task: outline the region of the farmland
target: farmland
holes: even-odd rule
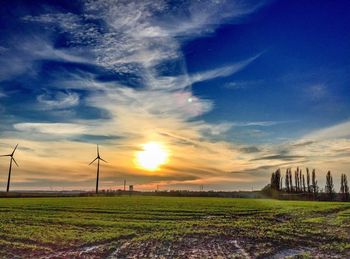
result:
[[[350,203],[290,201],[282,201],[263,199],[188,198],[140,196],[122,196],[116,197],[15,198],[0,198],[0,257],[7,258],[11,257],[80,258],[98,258],[102,257],[121,258],[223,258],[265,258],[270,256],[276,258],[299,255],[307,257],[337,257],[342,258],[350,256]]]

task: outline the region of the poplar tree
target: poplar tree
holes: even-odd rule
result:
[[[278,170],[275,171],[277,172],[272,173],[271,178],[271,189],[277,190],[278,191],[280,190],[281,180],[281,173],[279,168]]]
[[[307,168],[306,167],[307,175],[306,179],[307,183],[307,192],[310,193],[311,193],[310,178],[309,169]]]
[[[316,174],[315,169],[313,169],[312,174],[312,190],[314,197],[316,197],[318,193],[319,188],[318,187],[316,178]]]
[[[299,190],[299,175],[298,177],[299,172],[299,168],[297,168],[297,171],[296,169],[294,177],[295,179],[295,191],[298,192]]]
[[[283,177],[281,174],[280,181],[279,190],[282,191],[283,189]]]
[[[349,201],[349,189],[348,185],[347,176],[344,174],[342,174],[341,177],[341,185],[340,192],[342,197],[342,201]]]
[[[325,193],[327,194],[329,200],[333,200],[335,195],[333,180],[332,176],[330,171],[328,171],[326,177]]]
[[[289,170],[287,167],[285,175],[285,182],[286,192],[290,192],[292,190],[290,190],[289,175]]]

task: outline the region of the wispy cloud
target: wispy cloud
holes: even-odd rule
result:
[[[247,122],[237,122],[233,123],[233,126],[239,127],[243,127],[258,126],[263,127],[274,126],[274,125],[290,123],[295,122],[293,121],[249,121]]]
[[[326,84],[313,84],[313,85],[306,87],[305,90],[306,94],[311,98],[311,100],[316,102],[320,101],[325,98],[329,96],[329,92],[328,88]]]
[[[227,89],[237,90],[250,89],[254,87],[259,85],[259,84],[263,83],[263,80],[251,80],[247,81],[232,81],[224,84],[223,87]]]
[[[8,96],[5,94],[5,93],[0,90],[0,98]]]
[[[73,135],[78,135],[86,133],[88,133],[88,128],[80,124],[66,123],[16,123],[18,124],[14,124],[14,128],[21,131],[32,132],[36,132],[45,134],[56,135],[62,135],[66,136]]]
[[[65,62],[89,64],[124,78],[134,78],[133,87],[125,80],[101,82],[96,74],[82,70],[57,70],[50,76],[48,86],[36,99],[36,106],[55,112],[64,112],[68,108],[75,108],[78,112],[82,106],[95,109],[99,115],[97,118],[79,119],[68,113],[57,121],[22,121],[12,124],[22,143],[35,148],[35,154],[22,150],[26,157],[22,157],[32,168],[28,175],[34,175],[34,171],[50,170],[67,172],[62,178],[68,179],[86,169],[85,157],[89,156],[94,147],[80,141],[72,140],[86,135],[100,137],[119,136],[109,140],[104,149],[112,162],[106,167],[105,178],[113,177],[116,171],[123,173],[146,184],[152,180],[143,178],[144,173],[134,168],[134,152],[143,142],[155,140],[165,143],[171,151],[170,165],[152,178],[168,182],[169,184],[186,180],[185,184],[195,184],[206,176],[213,182],[238,180],[238,176],[226,175],[225,172],[244,169],[250,167],[251,153],[243,152],[230,143],[223,141],[212,141],[211,136],[217,136],[228,131],[234,126],[268,126],[275,122],[250,122],[236,125],[231,122],[208,123],[198,117],[212,110],[215,104],[210,100],[198,97],[191,91],[191,86],[196,83],[221,77],[229,76],[249,66],[259,55],[240,60],[206,71],[188,74],[182,50],[183,44],[191,39],[209,35],[224,22],[239,23],[241,19],[257,10],[259,6],[240,1],[201,1],[177,2],[174,6],[165,1],[102,1],[85,1],[80,14],[55,12],[34,16],[23,16],[23,21],[29,23],[38,23],[53,31],[63,33],[67,41],[66,47],[56,48],[51,40],[34,37],[26,39],[14,50],[10,51],[4,59],[18,58],[18,68],[5,69],[1,71],[5,78],[32,70],[36,73],[33,63],[38,60],[53,60]],[[62,159],[71,159],[70,153],[79,152],[84,158],[77,158],[72,164],[73,170],[61,164]],[[37,156],[50,156],[50,163],[38,169]],[[176,69],[171,71],[166,64],[173,64]],[[14,137],[5,142],[19,141]],[[48,153],[47,146],[56,151]],[[126,150],[123,146],[133,147]],[[55,182],[53,177],[48,181]],[[36,165],[28,159],[36,161]]]
[[[2,46],[0,46],[0,53],[3,53],[7,51],[8,49]]]
[[[205,71],[189,73],[182,48],[189,41],[196,38],[209,36],[224,23],[239,23],[257,10],[265,1],[252,5],[250,1],[171,1],[135,1],[91,0],[83,2],[79,12],[67,12],[46,8],[49,12],[37,16],[27,15],[21,18],[24,23],[40,25],[46,31],[37,36],[34,31],[26,35],[16,35],[17,42],[9,42],[8,47],[0,47],[0,64],[6,64],[11,60],[11,66],[1,65],[0,70],[0,80],[9,80],[23,74],[33,79],[31,105],[26,106],[35,110],[28,118],[14,113],[6,117],[6,137],[2,148],[12,148],[13,143],[21,142],[17,160],[26,165],[17,172],[18,186],[64,186],[86,188],[92,187],[95,175],[86,165],[95,154],[95,142],[103,143],[101,149],[109,164],[104,166],[101,180],[104,187],[115,186],[116,182],[126,178],[134,184],[147,188],[156,182],[176,188],[186,188],[201,184],[219,185],[231,190],[238,183],[248,187],[253,181],[262,187],[271,171],[278,167],[296,166],[301,163],[315,167],[342,165],[349,164],[349,121],[315,131],[285,143],[242,144],[221,137],[239,131],[247,138],[265,139],[262,130],[295,121],[258,120],[254,121],[218,121],[212,124],[202,118],[215,108],[215,101],[194,94],[193,87],[198,87],[200,82],[231,76],[249,67],[261,54],[234,60]],[[134,154],[146,141],[160,141],[171,151],[169,164],[156,173],[146,173],[134,166]],[[303,94],[312,102],[321,102],[331,92],[328,84],[311,84]],[[259,84],[259,81],[238,81],[229,83],[225,87],[237,89]],[[46,62],[60,65],[46,71],[42,84],[36,85],[42,66]],[[0,90],[1,97],[9,93]],[[101,77],[103,73],[108,74],[108,79]]]
[[[303,139],[312,140],[325,140],[330,139],[345,138],[349,138],[350,136],[350,121],[346,121],[341,123],[328,127],[311,132],[304,136],[303,135]]]
[[[45,93],[37,96],[37,100],[42,107],[42,108],[49,109],[60,109],[64,108],[64,109],[79,105],[79,96],[77,93],[71,92],[58,92],[54,94]]]
[[[257,58],[261,55],[260,54],[253,57],[235,64],[230,65],[220,68],[215,69],[208,71],[196,74],[191,77],[191,81],[192,83],[199,82],[216,78],[221,77],[225,77],[233,74],[243,69]]]
[[[77,49],[83,48],[90,53],[95,55],[97,64],[114,70],[118,72],[138,73],[157,78],[157,71],[151,68],[168,60],[178,61],[182,60],[181,45],[181,40],[185,40],[212,32],[223,22],[228,19],[237,22],[244,16],[255,11],[261,5],[251,5],[237,1],[223,1],[219,3],[210,1],[198,2],[179,2],[174,6],[164,1],[137,1],[122,2],[101,0],[85,2],[84,13],[80,15],[69,13],[51,13],[38,16],[25,16],[23,20],[42,23],[57,27],[62,31],[70,34],[70,42]],[[238,69],[245,64],[239,64],[205,74],[201,77],[225,76]],[[101,20],[106,25],[101,27]],[[182,72],[186,72],[184,67]]]
[[[36,66],[34,65],[35,61],[42,60],[53,60],[69,62],[83,63],[87,63],[91,61],[86,55],[80,55],[79,50],[65,49],[58,49],[53,47],[49,39],[38,36],[25,36],[19,35],[17,42],[8,42],[14,48],[7,49],[0,56],[0,64],[5,64],[11,59],[11,66],[0,66],[0,81],[7,80],[24,73],[29,74],[36,74]]]
[[[206,71],[193,74],[188,74],[186,73],[182,75],[174,76],[159,76],[157,77],[149,73],[146,79],[150,88],[155,89],[161,89],[178,90],[183,89],[196,83],[214,79],[222,77],[226,77],[234,74],[238,72],[243,69],[256,59],[259,55],[225,66]]]

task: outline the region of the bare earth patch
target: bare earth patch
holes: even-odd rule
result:
[[[239,243],[239,241],[234,239],[218,238],[204,238],[193,237],[189,238],[184,238],[180,241],[169,242],[149,241],[128,242],[119,247],[114,253],[110,254],[110,258],[194,258],[250,258],[250,256]]]
[[[141,258],[189,258],[187,259],[213,258],[217,259],[224,258],[269,258],[273,259],[288,258],[304,258],[304,256],[315,258],[345,258],[339,255],[322,253],[315,248],[305,247],[281,247],[268,241],[257,240],[239,239],[234,236],[221,235],[217,236],[193,235],[181,237],[177,240],[149,240],[127,239],[121,239],[99,244],[94,244],[76,248],[64,249],[54,252],[46,252],[45,254],[35,253],[26,253],[28,257],[19,257],[22,258],[35,258],[48,259],[71,258],[87,258],[91,259],[106,258],[112,259],[117,258],[128,258],[132,259]]]

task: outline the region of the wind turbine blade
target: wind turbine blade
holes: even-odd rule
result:
[[[101,158],[99,159],[106,163],[108,163],[108,162]]]
[[[99,156],[99,145],[97,145],[97,156]]]
[[[95,162],[98,158],[96,158],[88,165],[90,165]]]
[[[0,157],[11,156],[11,154],[7,155],[0,155]]]
[[[19,166],[14,158],[13,157],[11,158],[16,165],[18,168]]]
[[[12,153],[12,156],[14,154],[18,146],[18,144],[17,144],[14,149]]]

